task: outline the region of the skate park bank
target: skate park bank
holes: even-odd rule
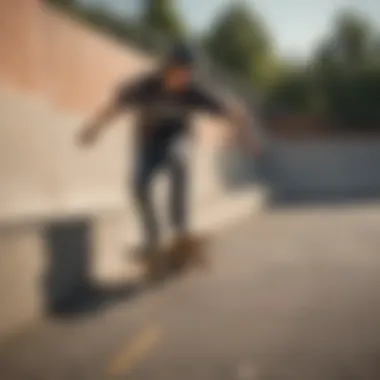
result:
[[[81,25],[37,0],[0,0],[0,18],[3,31],[0,35],[2,58],[0,65],[1,178],[0,201],[0,287],[1,291],[0,338],[45,317],[50,309],[55,309],[93,282],[102,284],[138,280],[139,274],[126,257],[125,251],[139,241],[139,230],[127,184],[133,152],[133,128],[125,128],[125,123],[133,124],[133,116],[118,121],[112,130],[93,151],[81,151],[75,144],[75,134],[81,122],[105,100],[120,79],[130,78],[154,66],[154,59],[133,46],[117,44],[99,33]],[[237,154],[224,152],[220,147],[224,137],[224,127],[202,116],[196,123],[199,133],[194,155],[194,188],[192,193],[193,227],[199,231],[219,230],[259,211],[268,203],[267,187],[276,198],[348,199],[356,196],[377,197],[380,192],[378,169],[380,162],[380,143],[375,140],[319,140],[289,141],[278,137],[269,139],[263,156],[256,162],[247,162]],[[254,178],[258,166],[263,186],[254,180],[248,186],[227,187],[225,182]],[[157,203],[165,203],[165,183],[157,183]]]
[[[89,151],[80,150],[75,143],[75,137],[81,122],[104,102],[121,80],[127,80],[155,66],[154,58],[132,46],[122,46],[101,34],[82,25],[38,0],[16,0],[11,2],[0,0],[1,37],[0,42],[2,61],[0,65],[1,178],[0,203],[0,287],[1,291],[0,338],[46,316],[49,310],[56,308],[93,282],[102,283],[138,279],[138,274],[126,255],[126,250],[138,243],[140,236],[133,203],[128,192],[128,183],[133,154],[133,115],[128,115],[126,120],[119,120],[97,147]],[[220,144],[223,140],[224,126],[202,116],[196,121],[198,136],[194,149],[192,207],[192,225],[196,231],[213,231],[248,215],[260,208],[265,194],[257,185],[231,191],[224,185],[217,162],[221,153]],[[165,203],[165,179],[156,186],[157,205]],[[126,122],[132,128],[125,128]]]

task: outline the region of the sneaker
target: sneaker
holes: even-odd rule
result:
[[[151,259],[154,254],[155,250],[151,247],[147,246],[142,246],[144,247],[138,247],[134,250],[133,255],[133,257],[135,260],[145,262]]]
[[[191,262],[195,264],[200,267],[210,267],[206,256],[203,251],[204,246],[207,241],[206,237],[196,236],[184,235],[179,237],[175,240],[173,252],[174,261],[179,263],[179,265],[184,265]]]
[[[195,241],[195,239],[189,235],[185,235],[185,234],[177,237],[174,241],[174,246],[176,250],[178,249],[183,250],[181,249],[186,249],[190,248],[194,245]]]

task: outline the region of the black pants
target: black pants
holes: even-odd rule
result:
[[[154,246],[159,240],[159,226],[153,205],[152,192],[152,181],[157,173],[162,171],[170,177],[169,207],[170,219],[172,226],[178,234],[186,233],[187,229],[187,211],[186,207],[187,199],[187,166],[184,159],[181,155],[174,153],[165,147],[158,146],[142,150],[138,153],[133,182],[135,200],[138,206],[142,222],[144,232],[145,244],[150,247]]]

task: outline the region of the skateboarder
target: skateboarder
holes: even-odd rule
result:
[[[226,118],[239,134],[245,148],[252,153],[258,153],[258,146],[251,132],[248,117],[241,109],[224,103],[194,80],[194,70],[196,66],[196,60],[191,48],[184,43],[175,43],[159,69],[136,80],[131,84],[123,84],[109,102],[81,131],[79,137],[80,142],[85,145],[94,143],[102,130],[117,116],[131,106],[139,111],[138,118],[138,150],[133,181],[135,200],[139,209],[145,233],[145,244],[141,252],[143,257],[147,258],[154,250],[159,240],[159,231],[155,213],[152,207],[151,182],[157,171],[161,169],[166,170],[171,177],[171,196],[170,213],[172,225],[175,230],[179,244],[186,244],[188,237],[188,225],[186,205],[188,184],[187,179],[187,161],[183,156],[177,144],[186,134],[189,130],[189,118],[193,112],[202,111]]]

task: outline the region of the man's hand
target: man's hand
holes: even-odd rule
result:
[[[98,136],[98,129],[97,129],[93,127],[85,127],[85,128],[81,130],[77,138],[78,144],[81,146],[89,146],[94,144]]]
[[[252,121],[251,118],[244,107],[236,103],[231,106],[232,123],[236,129],[236,136],[241,147],[246,154],[252,156],[258,156],[261,152],[261,148],[259,143],[254,135],[251,125]]]
[[[112,102],[105,105],[92,119],[80,132],[78,136],[78,143],[83,146],[87,146],[91,145],[95,143],[101,131],[118,115],[120,111],[117,105]]]
[[[247,143],[249,142],[245,143],[243,148],[245,153],[250,156],[254,156],[255,157],[260,155],[261,153],[261,148],[259,144],[255,142],[251,143],[253,142]]]

